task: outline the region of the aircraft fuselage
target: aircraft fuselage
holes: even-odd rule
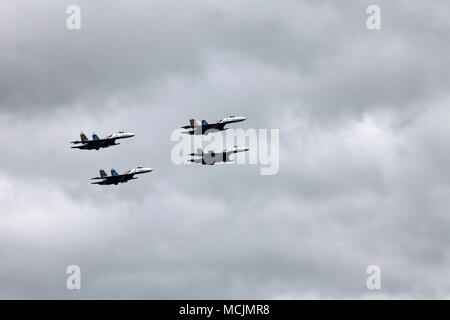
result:
[[[226,130],[225,125],[233,123],[241,122],[246,120],[246,117],[230,116],[220,120],[219,120],[214,123],[208,123],[204,120],[201,121],[201,124],[197,124],[197,122],[192,119],[190,125],[181,127],[185,129],[189,129],[189,131],[182,132],[191,135],[208,135],[208,134]]]

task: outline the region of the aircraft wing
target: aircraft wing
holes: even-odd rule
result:
[[[115,139],[109,138],[105,138],[103,139],[99,139],[86,141],[89,142],[101,142],[113,140],[117,140],[114,138]]]
[[[128,173],[124,173],[122,174],[115,175],[113,176],[109,176],[105,178],[108,178],[133,178],[134,174],[134,173],[132,174]]]
[[[224,125],[225,127],[226,123],[221,123],[216,125],[216,129],[221,131],[224,130]]]
[[[125,182],[129,180],[134,179],[134,174],[124,173],[126,174],[112,175],[108,176],[91,178],[91,180],[100,180],[107,181],[112,183],[119,182]],[[93,184],[97,184],[100,182],[97,182]]]
[[[85,144],[93,142],[99,142],[105,139],[100,139],[98,140],[88,140],[80,141],[76,141],[70,142],[73,144]]]
[[[103,176],[90,178],[92,179],[90,180],[105,180],[117,178],[123,176],[123,174],[119,175],[112,176],[114,175],[107,176]]]
[[[114,141],[118,138],[106,138],[102,139],[90,140],[79,141],[75,141],[69,142],[73,144],[78,144],[82,143],[84,144],[91,143],[95,142],[96,143],[108,141]]]

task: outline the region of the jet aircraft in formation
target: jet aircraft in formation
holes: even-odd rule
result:
[[[112,146],[118,145],[121,143],[116,143],[116,140],[121,139],[130,138],[135,136],[135,134],[130,132],[126,132],[120,131],[120,132],[110,135],[102,139],[101,140],[97,134],[93,133],[92,140],[89,140],[83,132],[80,135],[81,141],[72,141],[71,144],[80,144],[82,145],[73,146],[72,148],[80,149],[85,150],[94,150],[92,149],[98,150],[101,148],[106,148]]]
[[[201,157],[199,158],[194,158],[187,160],[194,163],[200,163],[203,165],[213,165],[219,162],[232,162],[231,155],[242,152],[245,152],[249,150],[249,148],[235,146],[221,152],[208,151],[207,153],[204,153],[202,149],[198,149],[196,153],[189,154],[189,156],[194,157]]]
[[[70,142],[76,145],[71,148],[86,150],[97,150],[117,145],[116,140],[134,137],[134,133],[121,131],[101,139],[94,132],[90,141],[83,132],[80,134],[81,140]],[[203,119],[199,125],[195,119],[190,119],[190,125],[181,128],[190,130],[183,132],[192,135],[206,135],[213,132],[223,131],[228,129],[224,125],[245,121],[246,118],[233,115],[209,124]],[[198,149],[196,153],[191,153],[189,161],[195,163],[200,163],[204,165],[213,165],[218,162],[232,162],[231,155],[242,152],[247,152],[249,148],[236,146],[220,152],[209,151],[205,154],[202,149]],[[90,180],[102,180],[91,183],[93,184],[104,185],[117,185],[120,183],[125,183],[131,180],[137,179],[135,175],[153,172],[151,168],[138,167],[119,175],[114,169],[111,169],[111,175],[108,176],[104,170],[100,170],[100,176],[92,178]]]
[[[215,132],[227,130],[224,125],[240,122],[247,120],[245,119],[247,118],[238,116],[231,115],[231,116],[225,118],[221,120],[219,120],[214,123],[209,123],[205,120],[201,120],[200,125],[195,119],[191,119],[189,125],[181,127],[181,128],[190,130],[182,132],[191,135],[203,135]]]
[[[94,182],[90,184],[109,185],[113,185],[111,184],[117,185],[120,183],[125,183],[131,180],[137,179],[138,178],[133,176],[139,174],[146,174],[154,170],[150,168],[138,167],[119,175],[115,169],[111,169],[111,174],[109,177],[104,170],[99,170],[100,176],[98,177],[91,178],[91,180],[101,180],[103,181]]]

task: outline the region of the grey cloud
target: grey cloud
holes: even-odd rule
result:
[[[67,31],[65,25],[67,1],[38,6],[29,0],[1,5],[0,16],[0,142],[3,148],[0,163],[0,298],[330,298],[448,298],[448,201],[448,120],[448,25],[444,1],[381,1],[383,30],[371,33],[365,26],[367,1],[328,2],[324,1],[190,1],[188,5],[175,1],[116,1],[77,1],[82,9],[82,31]],[[213,120],[235,113],[249,118],[232,128],[280,128],[280,172],[274,176],[260,176],[258,165],[176,166],[170,161],[171,133],[191,118]],[[121,129],[133,131],[138,135],[116,147],[94,153],[71,150],[68,142],[74,140],[81,130],[106,135]],[[99,168],[124,171],[138,165],[152,166],[156,171],[115,189],[89,185]],[[83,291],[65,291],[65,268],[72,263],[82,266]],[[365,286],[367,265],[378,264],[382,269],[382,292],[369,292]]]

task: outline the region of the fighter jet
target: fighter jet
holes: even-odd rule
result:
[[[214,123],[208,124],[207,120],[201,120],[201,124],[198,124],[196,120],[192,119],[190,121],[190,125],[184,126],[180,128],[186,129],[190,130],[182,132],[184,133],[194,135],[203,135],[215,132],[227,130],[228,129],[223,127],[228,124],[244,121],[247,119],[244,117],[231,115],[231,116],[225,118],[221,120],[219,120]]]
[[[213,165],[217,162],[228,162],[233,161],[230,159],[231,155],[242,152],[245,152],[249,150],[249,148],[235,146],[225,150],[217,153],[213,151],[209,151],[208,153],[204,153],[202,149],[199,148],[196,153],[189,154],[189,156],[194,157],[201,157],[199,158],[194,158],[187,160],[194,163],[200,163],[203,165]]]
[[[116,170],[111,169],[111,174],[109,177],[104,170],[100,170],[100,177],[91,178],[91,180],[101,180],[103,181],[94,182],[90,184],[109,185],[113,185],[111,184],[117,185],[120,183],[125,183],[131,180],[138,178],[133,176],[137,174],[142,174],[150,172],[154,170],[150,168],[137,167],[137,168],[127,171],[122,174],[118,174]]]
[[[105,148],[116,145],[118,145],[121,143],[116,143],[116,140],[134,137],[136,135],[133,133],[120,131],[120,132],[110,135],[101,140],[97,134],[93,133],[92,140],[89,140],[83,132],[80,134],[81,140],[79,141],[72,141],[71,144],[81,144],[81,145],[70,147],[73,148],[88,150],[94,150],[92,149],[98,150],[101,148]]]

